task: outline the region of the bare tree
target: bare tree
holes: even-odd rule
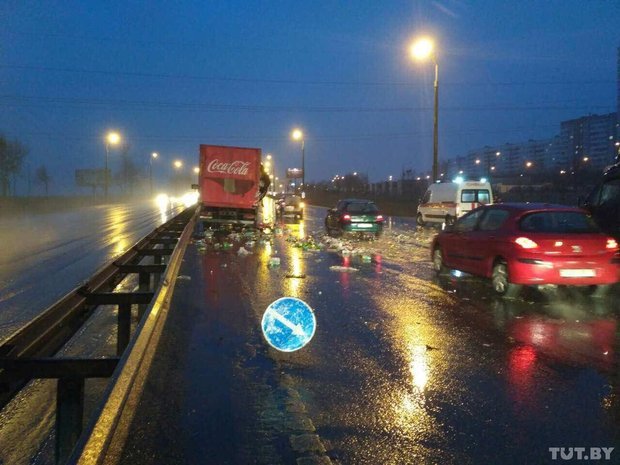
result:
[[[46,196],[48,196],[48,192],[49,184],[51,181],[51,177],[48,173],[46,168],[43,164],[42,166],[38,167],[35,173],[35,179],[37,183],[43,185],[45,188],[45,192]]]
[[[4,197],[8,196],[10,191],[11,177],[15,178],[16,175],[20,172],[23,159],[27,153],[27,149],[17,140],[10,141],[0,134],[0,194]]]

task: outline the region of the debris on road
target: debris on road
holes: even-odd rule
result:
[[[268,266],[271,267],[275,267],[280,266],[280,257],[272,257],[269,259]]]
[[[237,254],[240,256],[246,256],[251,254],[253,253],[249,251],[243,247],[240,247]]]
[[[357,268],[341,266],[333,265],[334,266],[330,266],[330,270],[334,271],[343,272],[355,272],[359,271]]]

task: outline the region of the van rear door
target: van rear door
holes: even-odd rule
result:
[[[460,197],[458,200],[460,208],[460,216],[482,205],[492,204],[492,194],[490,188],[486,187],[480,188],[470,187],[466,187],[460,190]]]

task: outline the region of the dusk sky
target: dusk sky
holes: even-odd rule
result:
[[[435,37],[440,74],[439,133],[439,161],[485,145],[551,137],[559,132],[559,121],[596,113],[616,112],[616,60],[620,37],[620,2],[614,0],[546,1],[476,1],[454,0],[420,1],[224,1],[165,2],[4,0],[0,5],[0,134],[21,140],[29,149],[28,160],[33,169],[44,163],[53,177],[52,192],[61,193],[75,191],[74,169],[104,167],[104,135],[108,129],[118,129],[139,166],[146,171],[151,151],[162,154],[155,167],[158,179],[170,174],[172,159],[181,158],[189,166],[197,165],[199,143],[258,147],[275,157],[277,174],[300,165],[300,144],[290,140],[290,131],[298,125],[306,134],[306,180],[316,181],[353,171],[367,172],[372,182],[400,175],[402,169],[430,170],[432,161],[433,64],[412,62],[407,45],[420,33]],[[114,168],[119,158],[115,149],[109,155]],[[23,177],[17,188],[23,192]]]

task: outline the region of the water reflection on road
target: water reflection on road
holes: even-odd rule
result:
[[[33,318],[47,306],[74,288],[104,264],[125,252],[142,237],[164,222],[179,209],[171,209],[169,204],[162,209],[149,199],[139,203],[115,204],[78,208],[74,210],[0,218],[0,243],[12,245],[0,248],[0,339],[7,336],[20,326]]]

